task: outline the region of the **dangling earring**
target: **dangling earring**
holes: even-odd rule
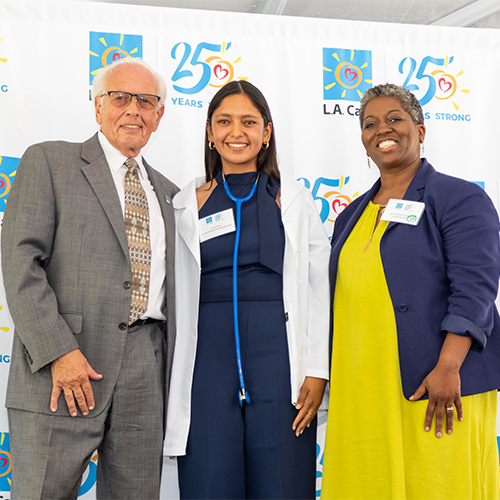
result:
[[[265,150],[268,149],[269,145],[269,142],[265,143],[263,143],[262,148],[263,149]]]
[[[371,169],[370,157],[367,155],[367,164],[369,169]]]
[[[425,156],[425,148],[424,143],[421,143],[420,146],[420,156],[423,157]]]
[[[210,150],[214,150],[215,148],[215,144],[213,142],[209,141],[209,148]]]

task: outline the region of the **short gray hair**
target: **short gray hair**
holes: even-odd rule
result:
[[[91,93],[92,100],[94,101],[96,97],[103,95],[108,90],[106,87],[106,78],[117,66],[126,64],[142,66],[149,71],[156,81],[157,87],[157,95],[161,97],[160,104],[166,104],[167,92],[165,81],[161,75],[155,71],[144,61],[140,58],[130,57],[124,57],[126,58],[121,58],[111,64],[100,69],[95,76],[93,82]]]
[[[378,85],[366,91],[363,96],[360,103],[359,117],[361,129],[363,128],[363,123],[366,106],[373,99],[379,97],[394,97],[399,99],[404,109],[410,116],[413,122],[418,125],[424,125],[424,118],[422,108],[417,98],[409,91],[404,87],[389,83]]]

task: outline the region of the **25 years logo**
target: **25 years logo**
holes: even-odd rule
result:
[[[176,92],[186,95],[193,95],[199,93],[208,86],[218,89],[233,80],[235,76],[235,67],[241,60],[241,56],[231,55],[232,42],[217,44],[202,42],[198,43],[194,48],[188,42],[179,42],[174,45],[171,51],[171,58],[178,63],[172,76],[173,88]],[[247,80],[245,76],[237,76],[238,79]]]
[[[296,180],[302,181],[305,187],[310,190],[319,212],[322,221],[328,234],[332,233],[331,229],[338,215],[359,195],[359,191],[349,195],[345,193],[348,192],[346,185],[350,182],[350,177],[341,177],[337,179],[330,179],[322,177],[317,178],[311,188],[311,183],[308,178],[302,177]]]
[[[455,56],[436,57],[426,56],[419,60],[409,56],[404,58],[399,62],[398,70],[405,78],[403,86],[415,94],[419,101],[422,107],[426,105],[435,99],[444,104],[452,103],[453,109],[449,106],[444,110],[448,113],[435,113],[435,119],[458,121],[470,121],[470,115],[451,114],[450,111],[458,111],[460,108],[459,102],[461,97],[469,94],[470,89],[461,88],[459,84],[460,78],[464,73],[462,69],[458,68],[454,70],[451,67],[455,60]],[[430,113],[426,113],[426,118],[431,118]]]
[[[115,60],[126,57],[143,57],[143,40],[141,35],[122,34],[116,33],[90,32],[90,42],[89,83],[92,84],[94,77],[100,69],[114,62]]]

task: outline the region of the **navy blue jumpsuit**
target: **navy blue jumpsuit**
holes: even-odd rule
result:
[[[291,402],[290,371],[282,287],[283,261],[285,238],[280,209],[276,202],[279,184],[262,172],[255,195],[241,206],[241,233],[238,257],[238,309],[243,371],[251,403],[240,408],[238,395],[239,387],[234,335],[232,295],[232,269],[235,231],[201,243],[201,277],[197,351],[193,377],[191,419],[186,455],[178,458],[180,494],[182,499],[315,499],[316,418],[298,439],[291,428],[297,412]],[[232,207],[236,219],[236,204],[226,195],[220,171],[216,177],[218,184],[199,212],[199,217],[204,218]],[[232,195],[241,198],[248,195],[256,179],[256,173],[226,175]]]

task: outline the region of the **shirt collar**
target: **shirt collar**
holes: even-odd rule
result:
[[[111,144],[103,133],[99,130],[98,135],[99,141],[104,153],[109,166],[112,171],[117,172],[123,167],[123,171],[125,176],[126,168],[124,164],[127,159],[122,153],[113,146]],[[138,165],[139,176],[144,179],[146,175],[144,169],[142,155],[140,152],[134,159],[135,159]]]

